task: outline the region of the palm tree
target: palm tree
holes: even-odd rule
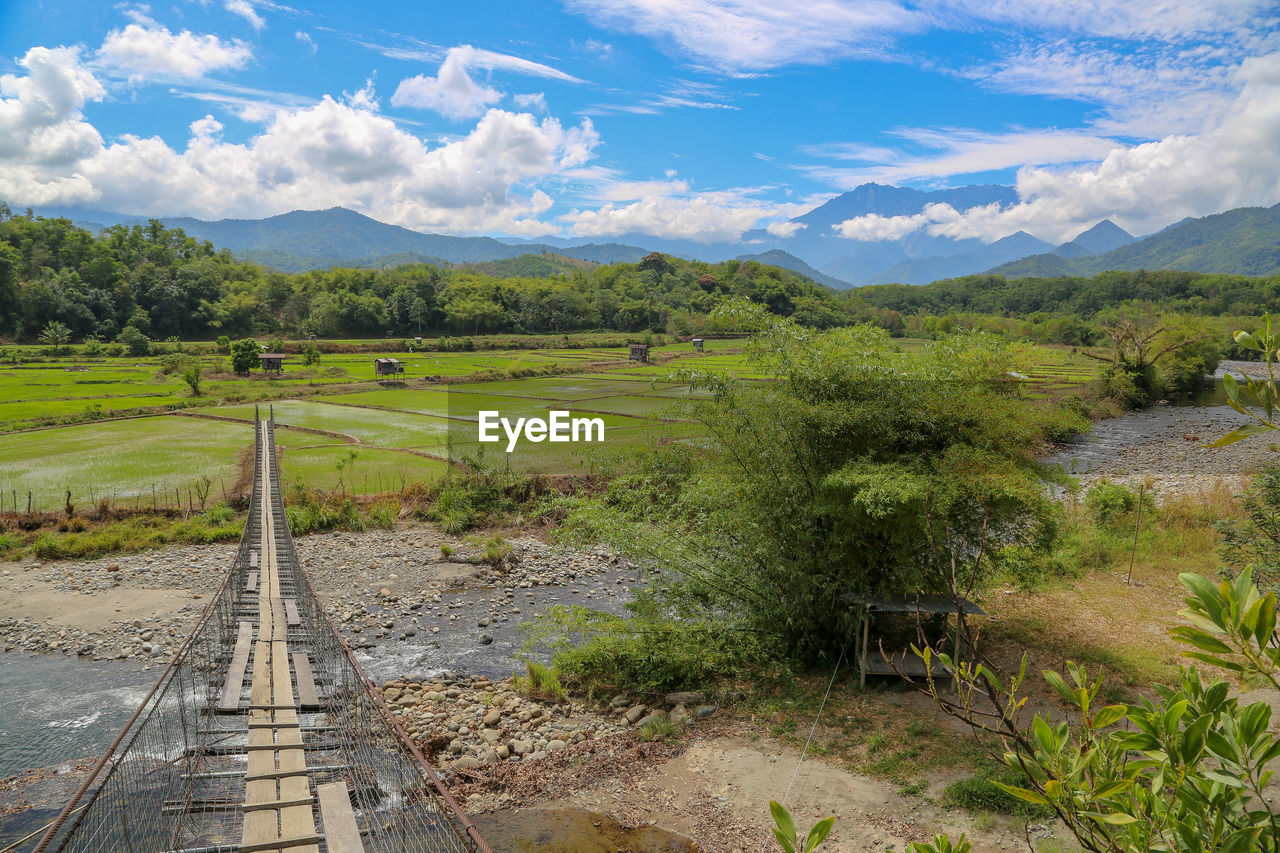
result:
[[[71,329],[60,321],[50,321],[38,336],[40,341],[52,347],[54,356],[59,354],[63,346],[70,342],[71,336]]]

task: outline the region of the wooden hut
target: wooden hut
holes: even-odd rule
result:
[[[860,668],[860,684],[865,687],[866,675],[895,675],[899,673],[922,677],[927,674],[924,661],[908,647],[900,648],[885,647],[882,653],[873,628],[878,619],[889,616],[905,617],[917,626],[927,618],[957,615],[958,608],[962,608],[965,616],[986,616],[985,611],[965,598],[958,603],[942,595],[897,595],[872,597],[856,602],[862,610],[862,625],[855,652]],[[956,660],[961,659],[965,652],[957,623],[951,638],[950,648],[945,650]],[[938,658],[932,657],[929,668],[935,679],[950,679],[951,675]]]
[[[383,357],[374,359],[375,375],[379,377],[389,376],[394,377],[404,373],[404,366],[398,359],[389,357]]]
[[[634,343],[629,345],[629,361],[649,362],[649,346],[646,344],[638,344]]]
[[[267,353],[259,353],[260,365],[264,371],[280,373],[283,369],[283,365],[286,355],[281,353]]]
[[[699,352],[704,352],[704,340],[701,338],[693,338],[691,341],[694,351]]]

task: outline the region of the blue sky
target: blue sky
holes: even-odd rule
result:
[[[863,217],[837,226],[846,238],[881,239],[918,231],[992,240],[1021,228],[1049,240],[1065,239],[1106,216],[1137,233],[1231,207],[1280,202],[1280,22],[1270,0],[857,0],[787,4],[763,0],[584,0],[458,3],[278,3],[271,0],[178,0],[163,5],[9,1],[0,6],[0,197],[17,206],[72,205],[144,215],[251,217],[339,205],[418,230],[447,233],[610,238],[634,234],[728,242],[757,227],[783,240],[796,232],[786,221],[835,194],[868,181],[929,188],[978,183],[1016,184],[1019,204],[960,212],[941,205],[913,216]]]

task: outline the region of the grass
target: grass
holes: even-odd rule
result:
[[[153,514],[141,513],[125,518],[98,522],[80,517],[64,520],[40,530],[0,534],[0,558],[13,559],[29,554],[45,559],[90,559],[114,553],[128,553],[159,548],[169,544],[182,543],[208,544],[213,542],[238,540],[242,534],[243,518],[223,504],[217,503],[204,512],[185,517],[168,513]]]
[[[526,661],[526,672],[524,676],[517,675],[513,676],[513,684],[516,691],[527,698],[542,699],[559,703],[567,701],[567,694],[561,682],[559,673],[556,669],[534,661]]]
[[[247,426],[172,416],[160,416],[130,420],[70,426],[51,430],[0,435],[0,489],[11,499],[15,490],[24,509],[27,490],[33,494],[33,509],[55,509],[63,506],[66,490],[72,490],[72,502],[87,506],[112,495],[119,500],[150,498],[153,485],[167,498],[177,486],[186,500],[185,487],[203,475],[212,479],[215,496],[220,494],[220,483],[229,489],[237,481],[239,453],[253,442],[252,430]]]

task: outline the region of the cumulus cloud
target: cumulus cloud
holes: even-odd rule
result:
[[[130,214],[182,213],[209,218],[269,215],[295,209],[346,205],[387,221],[414,228],[451,232],[547,233],[549,227],[537,218],[552,206],[551,198],[535,184],[584,167],[600,140],[589,120],[567,127],[555,119],[498,110],[489,110],[468,134],[434,148],[378,113],[369,87],[341,102],[327,96],[311,106],[278,106],[260,133],[242,144],[222,141],[223,125],[210,115],[193,122],[184,148],[174,148],[157,136],[125,135],[108,145],[81,113],[84,104],[106,94],[75,48],[34,48],[18,62],[27,74],[0,76],[0,196],[19,204],[94,203]]]
[[[799,222],[785,221],[770,222],[766,227],[766,232],[775,237],[782,239],[788,239],[795,236],[799,231],[805,229],[807,225]]]
[[[470,75],[474,69],[499,70],[573,83],[581,83],[579,79],[547,65],[466,45],[449,48],[436,76],[420,75],[402,80],[391,99],[393,106],[430,109],[454,120],[473,118],[483,114],[486,108],[501,101],[503,93],[493,87],[477,83]]]
[[[1005,208],[995,205],[958,212],[946,205],[932,205],[913,217],[859,217],[835,225],[838,234],[855,239],[887,239],[924,228],[928,234],[960,238],[974,237],[990,241],[1022,229],[1051,241],[1063,241],[1106,217],[1134,233],[1150,232],[1187,216],[1201,216],[1236,207],[1274,204],[1280,196],[1280,151],[1273,143],[1280,135],[1280,53],[1245,60],[1238,72],[1241,91],[1222,120],[1197,134],[1174,134],[1155,141],[1129,146],[1117,144],[1099,163],[1064,169],[1025,167],[1017,173],[1018,203]]]
[[[188,79],[199,78],[213,70],[241,68],[252,59],[252,51],[249,45],[237,39],[224,41],[214,34],[196,35],[185,29],[177,34],[154,22],[140,23],[134,22],[119,30],[110,30],[97,55],[98,62],[107,68],[123,71],[136,78],[155,76]]]
[[[708,243],[738,240],[744,233],[766,221],[793,217],[808,209],[807,205],[770,203],[751,197],[749,189],[712,192],[691,192],[688,184],[682,181],[654,182],[619,182],[603,187],[597,195],[610,200],[596,209],[575,209],[559,218],[573,235],[585,237],[616,236],[631,233],[638,233],[669,239],[677,239]],[[791,223],[775,222],[784,231]]]
[[[29,204],[41,204],[59,200],[80,201],[92,195],[92,185],[76,168],[77,163],[101,149],[102,139],[97,130],[83,120],[82,109],[87,102],[101,100],[106,91],[93,75],[80,64],[80,49],[34,47],[17,62],[28,73],[0,75],[0,197]]]

